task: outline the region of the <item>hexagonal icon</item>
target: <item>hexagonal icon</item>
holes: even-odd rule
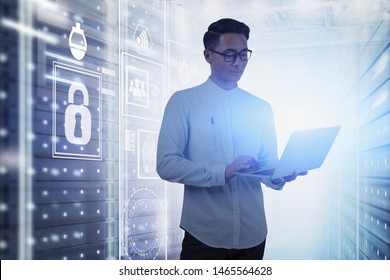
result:
[[[135,47],[136,47],[138,53],[147,56],[149,56],[153,45],[153,42],[148,28],[140,24],[137,24],[137,26],[133,35],[133,39],[135,43]]]

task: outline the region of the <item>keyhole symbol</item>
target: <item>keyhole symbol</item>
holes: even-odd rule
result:
[[[75,116],[75,127],[74,136],[77,138],[82,138],[82,134],[83,135],[81,122],[82,116],[80,113],[77,113]]]

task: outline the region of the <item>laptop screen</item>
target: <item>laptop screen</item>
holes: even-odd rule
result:
[[[272,177],[273,178],[278,178],[287,176],[297,172],[297,173],[321,167],[340,129],[340,126],[331,126],[333,127],[328,127],[296,131],[292,133],[284,151]]]

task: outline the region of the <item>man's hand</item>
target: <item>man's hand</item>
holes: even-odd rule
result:
[[[281,185],[286,183],[289,182],[293,181],[299,176],[303,176],[308,174],[308,171],[304,171],[304,172],[297,173],[295,172],[291,175],[284,177],[276,179],[271,180],[272,183],[277,185]]]
[[[226,167],[225,174],[226,180],[228,180],[232,179],[235,175],[235,173],[240,171],[243,170],[251,168],[256,169],[260,167],[259,163],[253,157],[240,155],[232,162]]]

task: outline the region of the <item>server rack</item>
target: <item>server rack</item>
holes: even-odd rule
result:
[[[19,59],[17,46],[19,45],[20,39],[16,33],[1,27],[0,35],[2,39],[0,43],[0,72],[1,76],[0,83],[0,149],[1,156],[0,161],[0,212],[1,216],[0,223],[0,259],[5,259],[10,258],[15,260],[18,256],[18,234],[19,229],[18,218],[19,203],[18,205],[18,190],[14,187],[18,185],[19,180],[17,171],[20,164],[20,159],[18,156],[18,141],[20,133],[18,125],[19,105],[18,86],[18,65]],[[0,13],[1,17],[7,17],[13,19],[17,17],[18,3],[14,1],[2,1],[0,4]]]
[[[110,40],[111,34],[115,34],[115,16],[105,1],[60,1],[2,1],[2,30],[1,51],[6,57],[6,63],[1,64],[3,75],[1,89],[2,136],[1,141],[2,154],[1,173],[1,201],[2,209],[0,254],[2,259],[112,259],[118,257],[118,173],[118,125],[118,116],[115,112],[118,106],[117,84],[115,78],[118,66],[116,40]]]
[[[390,200],[389,196],[390,178],[389,158],[390,154],[390,134],[389,130],[390,112],[390,55],[389,42],[390,22],[385,16],[378,24],[366,23],[356,28],[357,44],[346,50],[344,61],[349,61],[349,72],[342,82],[350,86],[343,99],[344,131],[339,149],[340,159],[339,178],[336,183],[339,187],[333,188],[331,201],[329,239],[329,258],[334,259],[389,259],[390,251]],[[352,58],[347,56],[352,53]]]

